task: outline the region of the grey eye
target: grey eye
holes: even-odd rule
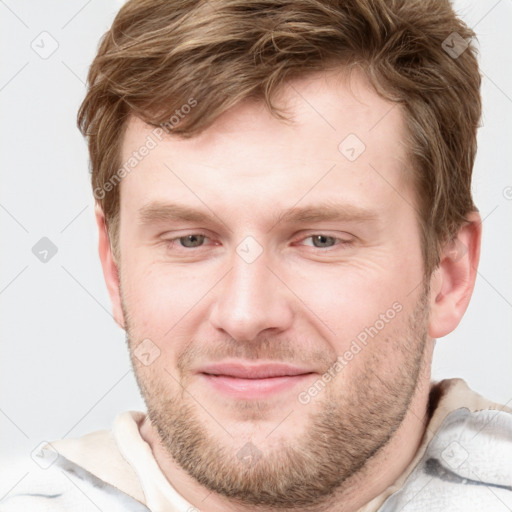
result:
[[[335,245],[336,239],[336,237],[321,235],[315,235],[310,237],[313,241],[313,245],[320,248],[329,247]]]
[[[192,234],[194,235],[189,235],[182,237],[178,238],[180,242],[183,247],[192,248],[200,246],[206,237],[204,236],[206,235],[196,234]]]

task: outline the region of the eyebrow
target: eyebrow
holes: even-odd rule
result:
[[[370,210],[351,204],[329,203],[323,203],[315,205],[300,207],[291,207],[273,217],[272,227],[281,222],[292,224],[334,221],[353,221],[358,222],[376,220],[378,216],[376,211]],[[213,212],[201,211],[182,204],[155,201],[145,205],[139,210],[139,225],[148,225],[156,223],[187,222],[211,222],[216,216]]]

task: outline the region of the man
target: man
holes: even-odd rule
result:
[[[475,35],[454,13],[448,1],[356,0],[330,3],[313,0],[183,0],[178,2],[137,0],[126,3],[105,36],[89,73],[89,90],[79,113],[79,125],[89,141],[101,262],[116,321],[126,332],[132,363],[148,411],[121,413],[112,430],[48,444],[40,456],[49,468],[2,504],[2,510],[135,510],[274,511],[503,510],[512,507],[512,410],[479,396],[458,379],[431,383],[430,368],[435,340],[451,332],[463,317],[473,289],[480,252],[481,220],[470,193],[480,111],[480,78],[474,50],[466,41]]]

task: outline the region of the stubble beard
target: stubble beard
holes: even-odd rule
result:
[[[320,396],[315,399],[316,408],[314,412],[308,411],[307,423],[302,435],[289,442],[284,436],[279,448],[255,447],[262,456],[253,464],[247,464],[236,455],[244,443],[232,438],[231,444],[205,427],[200,415],[205,413],[193,398],[168,375],[158,378],[139,369],[132,356],[136,378],[148,411],[148,416],[160,439],[162,445],[175,462],[202,486],[243,506],[280,509],[314,509],[323,503],[328,503],[345,482],[349,482],[362,471],[366,463],[388,444],[404,419],[416,390],[423,370],[427,331],[428,309],[427,301],[428,289],[424,291],[401,331],[392,338],[376,338],[357,356],[362,358],[361,368],[342,389],[336,389],[336,379],[329,384]],[[391,367],[376,347],[398,347],[398,358]],[[295,414],[306,414],[307,407],[294,401],[289,408],[298,409]],[[127,340],[131,349],[130,331],[127,325]],[[255,408],[248,408],[246,413],[254,415]]]

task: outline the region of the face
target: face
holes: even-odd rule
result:
[[[137,152],[145,154],[121,183],[120,240],[120,276],[122,308],[133,365],[153,426],[170,458],[204,487],[243,504],[280,507],[307,506],[327,498],[388,444],[405,417],[421,378],[427,339],[428,291],[424,284],[420,234],[405,148],[403,112],[377,96],[360,76],[322,73],[283,88],[280,100],[294,117],[289,125],[272,117],[261,103],[247,102],[235,106],[200,135],[187,140],[159,134],[139,120],[131,119],[123,144],[123,162]]]

